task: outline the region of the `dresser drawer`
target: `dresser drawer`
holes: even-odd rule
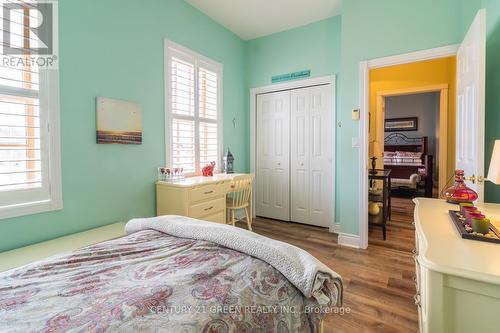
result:
[[[225,224],[225,216],[224,211],[222,211],[216,214],[205,217],[200,218],[203,220],[204,220],[217,223]]]
[[[226,183],[214,183],[216,184],[211,184],[193,188],[189,190],[188,195],[189,200],[191,203],[211,199],[226,194]]]
[[[225,207],[225,197],[221,197],[221,198],[213,200],[190,206],[189,209],[189,216],[193,218],[200,218],[204,216],[210,216],[221,212],[224,213]]]

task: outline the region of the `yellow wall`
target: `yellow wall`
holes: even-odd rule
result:
[[[377,137],[377,117],[381,116],[377,114],[377,96],[378,92],[421,87],[426,86],[447,84],[449,89],[448,100],[448,153],[447,180],[453,173],[455,162],[455,132],[456,78],[456,57],[444,58],[394,66],[369,70],[370,82],[369,86],[370,96],[370,141],[375,141]],[[377,160],[383,163],[382,159]]]

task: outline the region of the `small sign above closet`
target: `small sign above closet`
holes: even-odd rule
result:
[[[285,81],[289,81],[299,79],[306,78],[311,76],[311,71],[309,70],[302,70],[304,71],[300,71],[286,74],[277,75],[272,77],[272,83],[276,83]]]

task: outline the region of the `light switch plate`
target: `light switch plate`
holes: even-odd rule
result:
[[[352,112],[352,120],[360,120],[360,110],[359,108],[357,109],[353,109]]]
[[[358,137],[354,137],[353,139],[352,137],[352,147],[355,148],[359,148],[360,144],[359,139]]]

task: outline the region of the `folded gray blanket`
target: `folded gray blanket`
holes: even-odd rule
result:
[[[147,229],[153,229],[177,237],[209,241],[263,260],[278,270],[298,289],[308,298],[314,297],[320,305],[340,306],[342,302],[342,280],[340,276],[306,251],[292,245],[265,237],[243,229],[227,225],[212,223],[182,216],[168,215],[158,217],[133,219],[126,224],[125,229],[128,234]],[[331,299],[330,293],[325,290],[326,283],[332,283],[337,287],[338,293],[336,299]]]

